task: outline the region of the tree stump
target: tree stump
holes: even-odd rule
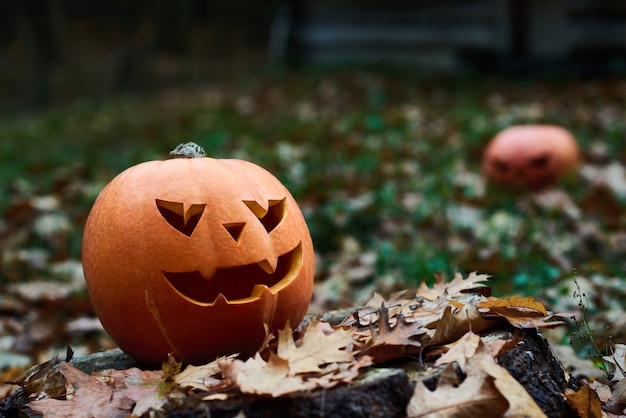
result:
[[[233,393],[225,400],[203,401],[192,395],[168,401],[161,412],[150,412],[150,417],[221,417],[225,418],[244,416],[248,418],[286,416],[302,418],[309,417],[406,417],[408,405],[417,381],[422,381],[427,388],[435,387],[444,367],[426,363],[421,365],[419,359],[403,359],[370,367],[363,371],[355,381],[329,389],[300,392],[275,398]],[[522,385],[548,417],[574,417],[578,416],[567,403],[563,394],[566,388],[577,389],[574,380],[570,379],[541,333],[535,330],[517,330],[509,325],[484,332],[483,337],[492,339],[510,339],[514,332],[521,332],[521,340],[498,359],[499,363]],[[142,366],[116,349],[89,355],[75,357],[70,364],[88,373],[98,370],[111,369],[123,369]],[[28,400],[21,389],[0,403],[0,418],[36,416],[28,409]],[[464,380],[464,373],[457,368],[458,377]]]

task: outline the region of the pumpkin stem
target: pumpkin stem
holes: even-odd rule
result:
[[[206,153],[202,147],[192,142],[179,144],[175,149],[170,152],[170,156],[177,158],[201,158],[206,157]]]

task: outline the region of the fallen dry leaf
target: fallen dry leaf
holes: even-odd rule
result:
[[[270,396],[277,397],[290,393],[305,390],[313,389],[316,385],[312,382],[305,381],[301,375],[296,376],[290,375],[290,370],[289,361],[281,358],[271,351],[269,359],[266,363],[258,354],[244,362],[237,359],[225,359],[219,361],[219,365],[225,377],[234,382],[242,393]]]
[[[199,366],[189,365],[181,372],[174,377],[174,381],[182,388],[189,388],[202,391],[212,391],[217,386],[222,385],[222,380],[214,377],[221,373],[219,361],[229,359],[234,359],[237,355],[235,354],[219,358],[204,365]]]
[[[373,364],[371,356],[355,357],[355,329],[334,328],[325,323],[314,321],[308,324],[301,339],[295,341],[290,327],[280,330],[276,352],[269,350],[269,358],[266,362],[259,353],[246,361],[235,359],[226,359],[218,360],[218,364],[225,378],[230,380],[244,393],[276,397],[303,390],[308,390],[320,387],[327,388],[351,381],[358,376],[359,369]]]
[[[363,367],[418,353],[425,347],[434,347],[429,354],[447,352],[437,361],[437,365],[456,362],[466,371],[468,378],[461,382],[455,376],[444,374],[439,384],[442,392],[472,386],[453,395],[461,394],[460,403],[448,405],[445,413],[456,414],[480,409],[483,398],[498,403],[502,397],[509,406],[505,417],[520,413],[533,417],[543,416],[525,390],[491,358],[508,349],[507,343],[493,343],[490,352],[477,334],[503,322],[503,315],[544,320],[547,312],[542,305],[530,298],[488,299],[480,294],[466,292],[482,285],[487,276],[473,273],[466,280],[457,274],[449,287],[440,279],[429,296],[439,295],[433,300],[419,295],[411,299],[406,298],[407,292],[393,294],[387,302],[378,294],[371,300],[381,303],[373,313],[368,307],[369,328],[333,326],[319,319],[309,322],[295,333],[288,325],[254,357],[244,361],[231,356],[200,366],[190,366],[180,373],[180,364],[170,357],[159,372],[142,372],[132,369],[91,376],[78,374],[61,382],[69,394],[66,401],[56,400],[68,411],[103,404],[103,399],[112,399],[108,412],[115,415],[123,410],[137,415],[161,408],[169,396],[191,391],[201,399],[225,399],[227,391],[237,387],[244,394],[277,397],[299,391],[333,387],[354,380]],[[465,391],[473,391],[470,396],[464,401]],[[52,406],[34,404],[43,408]]]
[[[403,312],[405,319],[412,321],[419,321],[426,327],[433,327],[441,318],[446,308],[452,307],[456,310],[458,308],[450,303],[450,301],[446,292],[445,291],[442,295],[433,301],[427,300],[415,309],[407,310]]]
[[[590,390],[587,386],[582,384],[577,392],[569,388],[564,389],[567,402],[577,413],[580,418],[601,418],[603,415],[601,404],[594,391]]]
[[[14,382],[6,382],[13,383],[22,387],[25,393],[29,396],[34,396],[39,397],[39,394],[46,394],[47,397],[60,397],[66,393],[66,389],[67,381],[65,377],[58,367],[61,362],[57,356],[43,363],[35,366],[27,370],[21,378]]]
[[[296,346],[290,326],[279,331],[277,353],[279,357],[288,361],[289,375],[294,375],[299,373],[316,372],[322,371],[321,366],[329,363],[352,362],[355,353],[347,349],[354,343],[354,331],[341,328],[337,328],[332,333],[327,335],[318,321],[313,321],[307,326],[300,344]]]
[[[494,379],[494,384],[500,392],[507,400],[509,404],[509,408],[503,416],[508,417],[545,417],[545,415],[525,389],[503,368],[496,363],[486,343],[476,333],[469,332],[458,340],[450,345],[447,353],[437,360],[436,365],[457,363],[468,374],[475,368],[479,368]]]
[[[615,382],[612,388],[612,393],[611,402],[617,404],[626,405],[626,379],[622,379],[622,380]]]
[[[435,366],[457,362],[461,369],[465,371],[467,360],[474,355],[481,341],[480,336],[472,332],[468,332],[462,337],[456,341],[447,345],[448,351],[435,362]]]
[[[466,379],[458,386],[446,379],[438,382],[436,390],[430,391],[420,380],[416,384],[413,395],[407,408],[407,416],[412,417],[447,418],[454,417],[473,417],[477,416],[502,417],[509,407],[509,403],[495,385],[495,379],[478,367],[474,368],[468,368]]]
[[[113,399],[113,387],[108,385],[102,380],[87,374],[72,366],[66,362],[62,362],[59,369],[75,392],[65,400],[50,398],[32,401],[27,405],[35,413],[62,418],[66,417],[87,416],[98,418],[123,418],[128,414],[133,406],[133,402],[127,399],[119,398]]]
[[[617,381],[625,379],[626,367],[626,344],[615,344],[613,348],[613,353],[609,356],[604,356],[603,359],[610,363],[612,368],[613,374],[612,381]]]
[[[520,333],[516,331],[512,335],[510,339],[483,340],[483,342],[486,346],[490,356],[497,359],[505,353],[517,345],[522,339],[522,337]]]
[[[109,370],[104,377],[117,383],[113,386],[112,401],[119,401],[121,405],[130,401],[133,406],[131,414],[134,416],[140,416],[151,410],[160,410],[167,399],[172,390],[169,380],[165,377],[161,371],[141,370],[137,368],[132,368],[124,370]]]
[[[522,311],[532,313],[539,313],[546,317],[547,311],[543,305],[532,297],[524,297],[512,296],[506,299],[492,298],[482,302],[478,306],[478,308],[488,308],[491,310],[495,310],[498,308],[513,309],[517,311]]]
[[[493,321],[484,318],[472,304],[465,304],[462,309],[457,309],[450,306],[446,307],[441,318],[438,322],[432,323],[428,327],[433,329],[428,335],[430,338],[422,342],[426,346],[430,346],[449,343],[455,341],[470,331],[477,333],[481,332],[493,326]]]
[[[603,410],[617,416],[626,416],[626,379],[621,380],[616,382],[612,382],[611,386],[603,385],[596,382],[585,382],[589,389],[594,391],[600,401],[603,405]]]
[[[150,410],[158,410],[163,405],[171,391],[170,383],[162,371],[146,371],[135,368],[124,370],[104,370],[90,376],[66,362],[62,362],[59,367],[59,371],[66,378],[68,389],[65,399],[48,398],[32,401],[28,404],[30,409],[45,416],[64,417],[86,416],[95,417],[124,417],[130,414],[138,416]]]
[[[476,352],[472,358],[468,360],[467,373],[474,368],[480,368],[487,374],[495,379],[495,385],[507,400],[510,406],[504,416],[507,418],[525,417],[530,418],[546,418],[545,414],[520,383],[513,377],[509,373],[506,369],[497,364],[493,357],[489,353],[488,349],[485,344],[481,341],[478,346]]]
[[[410,311],[412,306],[416,304],[415,299],[411,298],[404,298],[403,295],[407,292],[397,292],[390,295],[389,300],[386,301],[384,297],[378,293],[375,292],[373,297],[366,303],[364,308],[357,311],[356,314],[358,323],[362,326],[367,326],[376,323],[379,319],[379,308],[384,305],[388,311],[389,318],[395,318],[396,315],[402,313],[406,315],[406,311]]]
[[[585,384],[592,390],[595,391],[600,401],[604,404],[609,402],[613,396],[611,389],[608,385],[602,383],[596,380],[589,381],[585,380]]]
[[[467,291],[481,288],[486,286],[483,282],[487,281],[490,276],[485,274],[478,274],[475,272],[470,273],[467,278],[464,279],[461,274],[456,272],[452,281],[446,283],[442,275],[438,274],[435,275],[435,283],[432,288],[429,288],[424,281],[421,282],[416,294],[417,297],[422,297],[429,300],[435,300],[447,291],[449,297],[455,297],[463,295]]]
[[[360,356],[354,361],[350,363],[345,363],[335,364],[327,368],[331,373],[324,374],[320,377],[308,377],[307,381],[314,383],[317,387],[326,388],[330,388],[342,383],[349,383],[359,376],[360,369],[374,364],[372,357],[365,355]]]
[[[507,299],[491,298],[477,304],[477,308],[481,311],[489,314],[499,316],[505,319],[512,325],[519,328],[529,328],[552,327],[563,324],[563,321],[552,320],[552,317],[540,302],[535,301],[533,297],[519,298],[521,297],[513,296]]]
[[[366,347],[362,349],[361,354],[367,355],[372,357],[374,362],[378,363],[404,357],[411,354],[411,349],[421,348],[421,343],[414,338],[426,333],[421,322],[407,322],[401,313],[397,315],[397,319],[394,326],[390,325],[389,313],[386,306],[382,305],[379,309],[379,317],[378,326],[375,330],[374,325],[370,325],[369,332],[361,335],[367,335],[365,343]]]

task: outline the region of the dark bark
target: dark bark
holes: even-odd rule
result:
[[[522,341],[499,358],[499,362],[527,391],[533,398],[541,409],[550,417],[564,418],[569,417],[573,418],[578,416],[567,403],[563,395],[566,388],[577,390],[576,382],[571,378],[568,383],[562,366],[556,357],[548,342],[541,334],[534,330],[522,331],[523,337]]]
[[[415,359],[406,359],[369,368],[352,383],[325,390],[321,389],[308,392],[300,392],[277,398],[247,395],[234,393],[224,401],[203,401],[193,396],[170,401],[159,413],[152,413],[150,417],[216,417],[231,418],[242,412],[247,418],[259,418],[279,416],[302,417],[402,417],[406,415],[406,408],[411,398],[416,380],[421,380],[428,387],[434,389],[443,367],[436,368],[421,364]],[[521,331],[521,341],[497,360],[525,388],[548,417],[576,417],[575,413],[567,404],[563,395],[566,387],[576,389],[575,382],[566,378],[566,373],[543,336],[535,330]],[[103,369],[123,369],[141,366],[118,349],[86,356],[80,356],[72,360],[72,364],[88,373]],[[30,416],[25,397],[21,390],[0,402],[0,418]],[[507,327],[488,331],[484,337],[491,339],[510,339],[515,329]],[[342,315],[325,315],[326,319],[335,322]],[[459,368],[457,373],[462,381],[464,374]]]
[[[406,406],[411,396],[413,389],[406,372],[397,368],[371,369],[352,384],[326,390],[317,390],[310,392],[304,392],[278,398],[272,398],[253,396],[235,396],[225,401],[202,402],[195,398],[190,397],[168,404],[163,412],[158,413],[156,417],[194,417],[231,418],[242,412],[248,418],[292,417],[297,418],[319,417],[332,418],[357,417],[406,417]]]

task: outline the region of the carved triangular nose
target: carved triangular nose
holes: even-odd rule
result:
[[[227,223],[223,224],[224,227],[233,239],[237,242],[239,242],[239,240],[243,232],[243,231],[245,224],[244,222],[240,222],[236,223]]]

